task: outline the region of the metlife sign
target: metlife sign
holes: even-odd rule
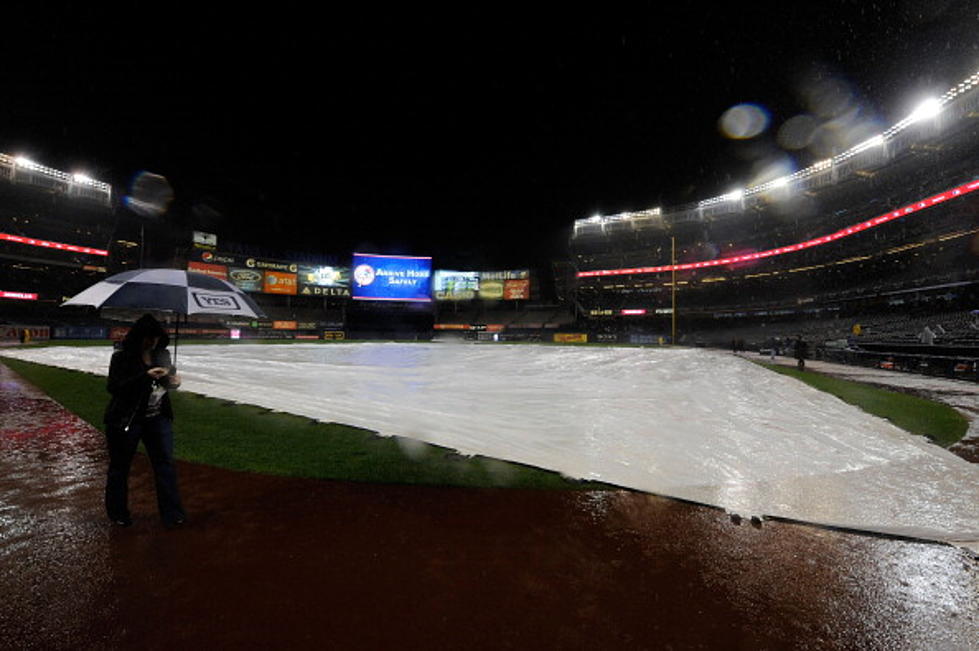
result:
[[[390,256],[358,253],[354,253],[352,265],[352,299],[359,300],[431,302],[431,257]]]

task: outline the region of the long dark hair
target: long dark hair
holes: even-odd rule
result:
[[[169,337],[166,331],[160,323],[150,314],[143,314],[133,325],[122,342],[121,348],[131,353],[137,353],[141,352],[143,339],[149,337],[160,337],[155,350],[165,349],[169,342]]]

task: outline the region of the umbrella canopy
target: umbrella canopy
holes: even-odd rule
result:
[[[121,273],[102,280],[68,300],[61,306],[86,306],[162,310],[184,315],[211,314],[264,318],[265,314],[250,297],[237,287],[223,280],[195,272],[170,269],[141,269]]]

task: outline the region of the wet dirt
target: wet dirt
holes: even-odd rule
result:
[[[457,489],[344,483],[247,474],[182,463],[180,481],[190,520],[181,530],[165,530],[156,515],[150,467],[144,456],[137,456],[131,481],[132,528],[112,528],[101,511],[105,458],[102,436],[0,366],[0,648],[206,647],[377,648],[826,648],[971,648],[979,622],[979,560],[962,549],[771,521],[736,523],[723,511],[632,492],[553,492]]]

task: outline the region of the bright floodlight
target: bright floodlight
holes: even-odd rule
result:
[[[939,114],[942,108],[941,102],[936,98],[929,98],[922,102],[912,113],[909,117],[910,122],[916,122],[934,117]]]
[[[93,182],[93,179],[84,174],[80,173],[74,173],[73,176],[73,180],[78,183],[89,184]]]
[[[17,157],[15,160],[18,165],[24,167],[30,168],[34,168],[38,165],[25,157]]]
[[[787,185],[789,180],[788,177],[783,176],[772,181],[772,186],[777,188],[779,187],[783,187]]]
[[[744,189],[737,189],[724,195],[725,199],[733,201],[737,201],[743,198],[744,194]]]
[[[590,219],[590,221],[595,222],[601,221],[601,216],[597,214],[594,214]]]

